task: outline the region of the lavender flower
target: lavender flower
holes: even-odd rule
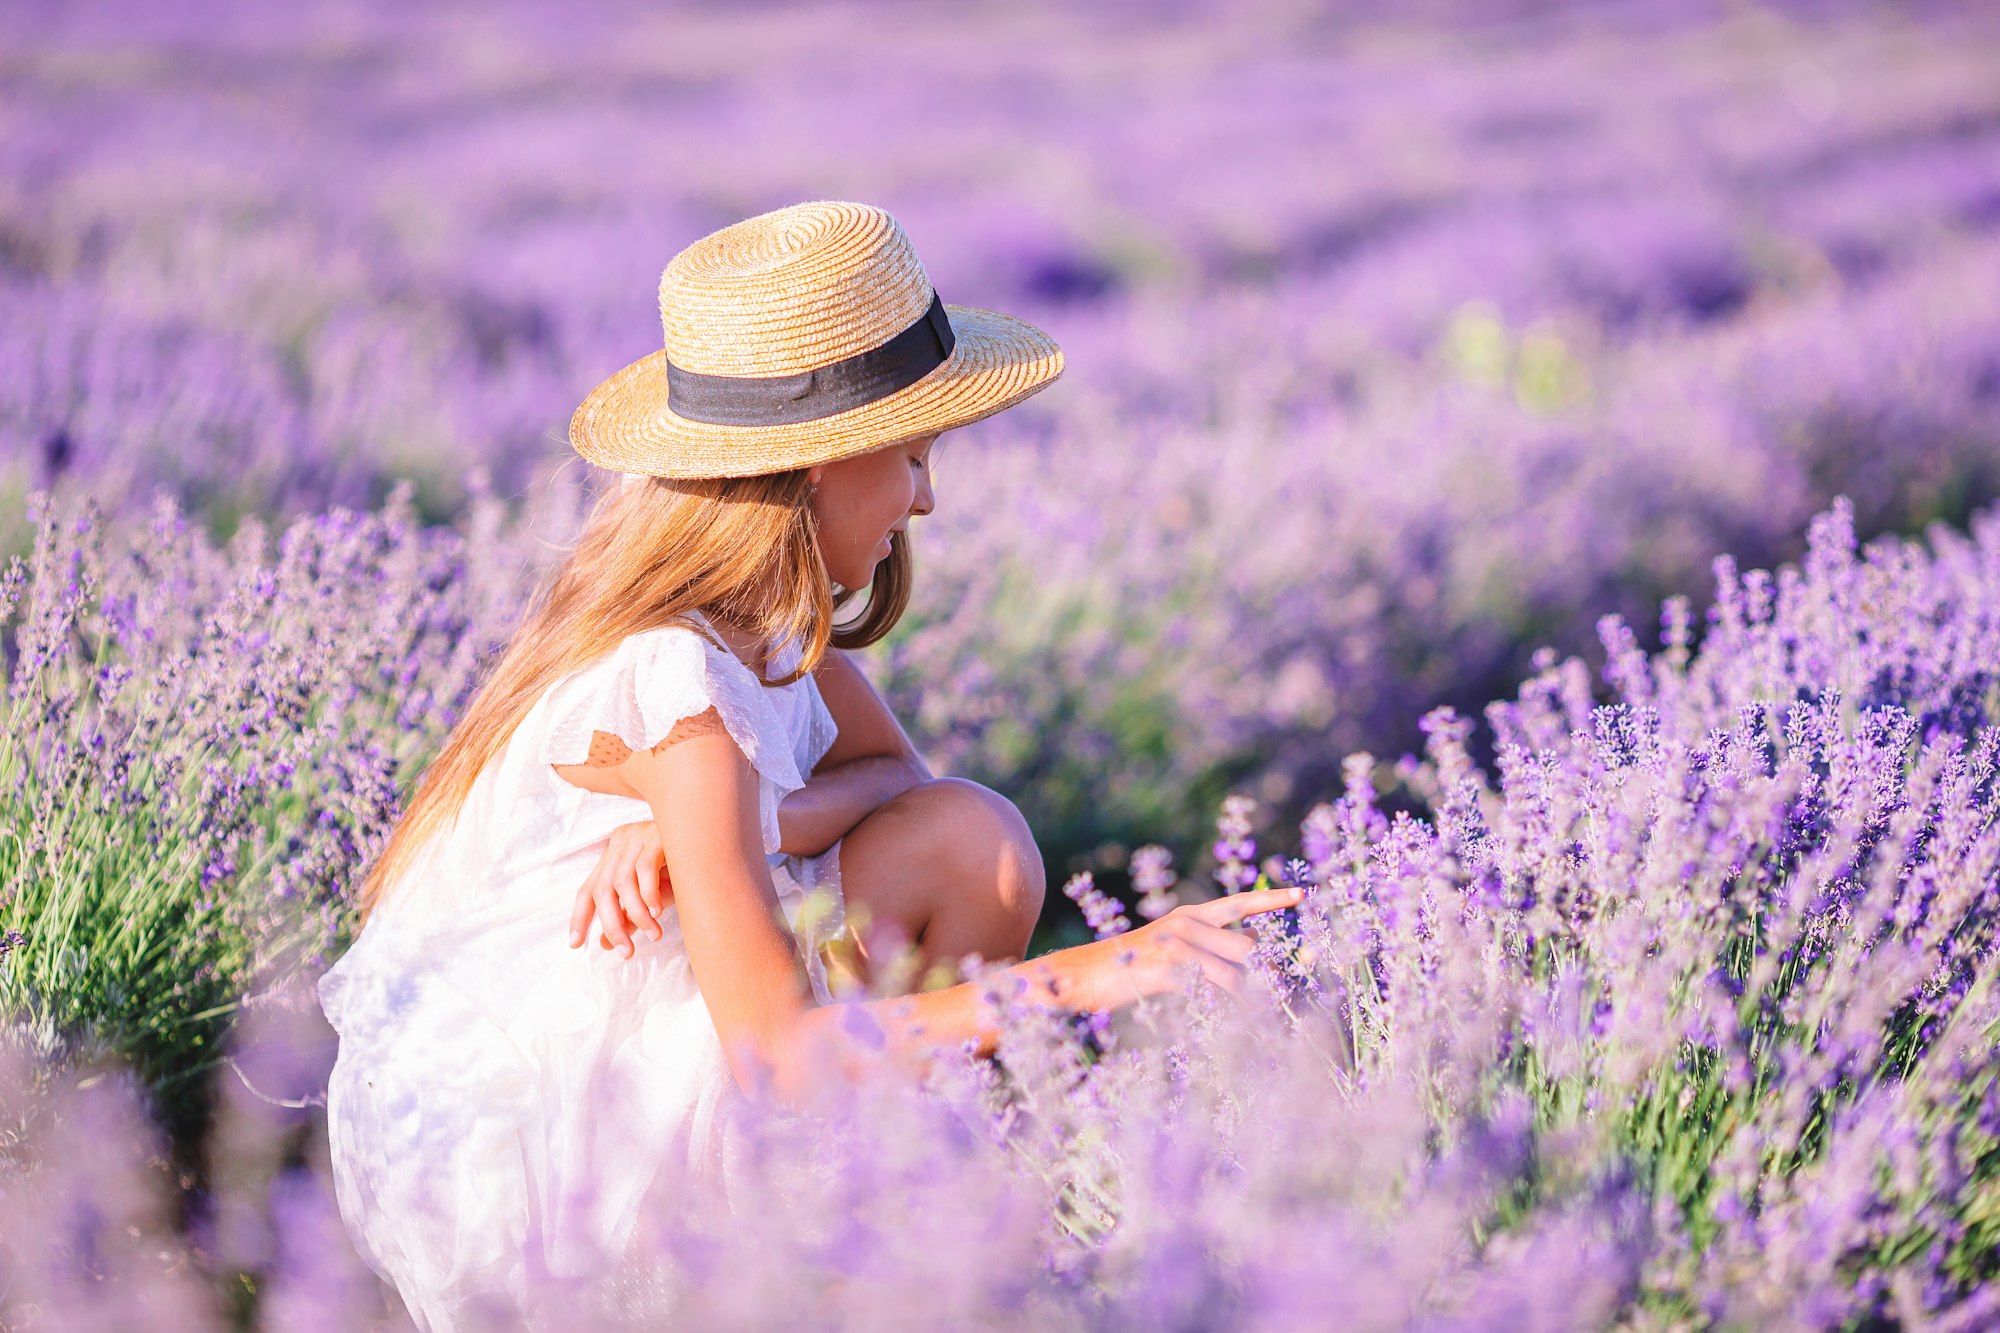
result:
[[[1138,848],[1132,853],[1129,864],[1133,885],[1141,894],[1136,908],[1146,920],[1154,920],[1173,909],[1177,902],[1173,889],[1179,879],[1172,865],[1172,852],[1160,844],[1150,844]]]
[[[1214,876],[1227,893],[1235,893],[1257,883],[1258,871],[1251,863],[1257,852],[1250,819],[1258,806],[1252,798],[1238,794],[1225,798],[1216,825],[1218,836],[1211,850],[1219,864]]]
[[[1120,904],[1095,886],[1093,872],[1083,871],[1071,876],[1063,885],[1062,892],[1079,906],[1098,939],[1105,939],[1130,929],[1130,921],[1123,913]]]

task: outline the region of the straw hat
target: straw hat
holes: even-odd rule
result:
[[[976,421],[1025,399],[1060,377],[1064,355],[1051,337],[1031,324],[990,310],[941,303],[900,224],[883,209],[851,201],[809,201],[757,215],[704,236],[672,257],[658,286],[665,345],[607,378],[590,393],[571,418],[570,443],[585,459],[608,469],[673,478],[757,475],[831,461]]]

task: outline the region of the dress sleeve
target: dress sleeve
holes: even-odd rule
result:
[[[539,759],[550,766],[586,762],[595,731],[614,735],[633,751],[648,749],[662,741],[679,721],[714,708],[732,738],[762,778],[761,820],[767,853],[778,847],[776,807],[784,795],[803,786],[785,726],[765,687],[735,655],[689,627],[669,626],[628,636],[607,659],[587,667],[560,702],[543,735]]]

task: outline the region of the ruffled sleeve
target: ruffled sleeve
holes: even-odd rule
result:
[[[808,727],[806,772],[810,773],[828,753],[838,736],[837,723],[823,699],[816,682],[808,678],[808,695],[810,706]]]
[[[678,721],[714,707],[728,732],[761,777],[760,820],[767,854],[778,850],[777,802],[803,784],[785,724],[766,688],[737,656],[691,627],[666,626],[628,636],[610,656],[587,667],[561,685],[537,753],[545,766],[586,762],[595,731],[614,735],[632,750],[649,749],[665,738]]]

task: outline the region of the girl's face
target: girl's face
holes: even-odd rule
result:
[[[863,588],[870,584],[876,564],[890,554],[890,531],[906,530],[909,517],[931,513],[935,503],[928,469],[932,447],[942,432],[938,432],[810,468],[809,478],[818,484],[809,502],[817,520],[819,547],[831,579],[847,590]]]

